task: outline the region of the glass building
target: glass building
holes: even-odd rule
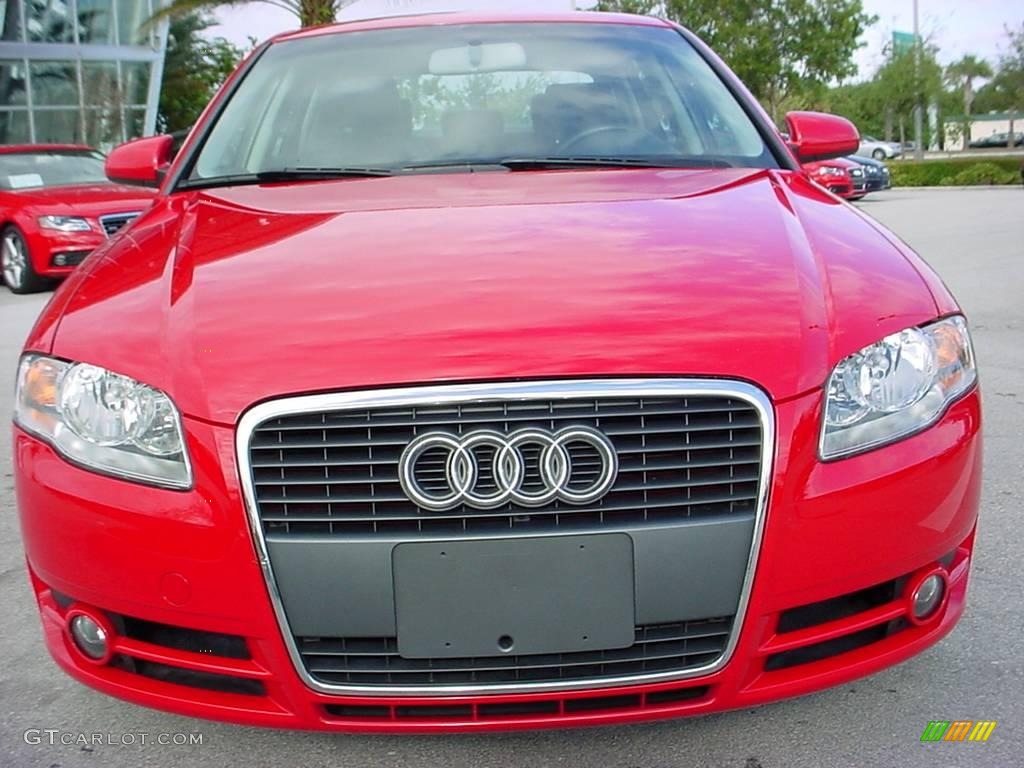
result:
[[[151,26],[145,23],[164,0],[0,0],[0,144],[31,143],[79,143],[107,149],[123,141],[154,132],[166,41],[166,22]]]

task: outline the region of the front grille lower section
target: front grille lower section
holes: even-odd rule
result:
[[[692,396],[612,397],[461,402],[454,404],[404,404],[397,407],[343,408],[269,418],[256,426],[248,443],[255,506],[265,535],[277,537],[300,535],[464,536],[577,529],[636,527],[735,514],[756,515],[764,436],[758,409],[745,399],[709,394]],[[541,507],[527,509],[511,504],[484,511],[464,505],[440,513],[423,510],[407,498],[399,482],[399,457],[411,441],[425,432],[443,431],[456,436],[484,428],[507,434],[529,427],[553,432],[572,426],[585,426],[601,431],[614,445],[619,461],[617,480],[600,501],[582,507],[557,500]],[[571,458],[584,483],[595,459],[580,445]],[[538,479],[537,457],[526,456],[525,488]],[[433,482],[444,483],[443,460],[433,470]]]
[[[131,212],[104,215],[99,218],[100,223],[106,235],[110,238],[129,223],[141,214],[137,211]]]
[[[318,682],[329,685],[401,686],[424,685],[487,685],[574,682],[613,677],[687,671],[713,664],[725,652],[733,622],[733,616],[705,620],[635,627],[635,644],[626,649],[536,655],[440,659],[407,659],[398,655],[397,638],[295,638],[306,672]]]

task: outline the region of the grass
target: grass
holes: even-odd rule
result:
[[[1021,157],[975,158],[927,160],[919,162],[909,160],[899,161],[889,163],[893,187],[1000,185],[1021,184]]]

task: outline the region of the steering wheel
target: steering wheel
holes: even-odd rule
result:
[[[627,146],[634,143],[640,143],[646,141],[650,141],[653,137],[646,131],[633,126],[607,124],[592,127],[581,131],[566,141],[560,148],[568,153],[578,145],[596,136],[604,134],[623,134],[631,140],[622,142]]]

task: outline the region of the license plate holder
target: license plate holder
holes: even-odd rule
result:
[[[406,658],[463,658],[556,653],[624,648],[635,643],[633,543],[628,534],[595,534],[588,535],[488,540],[401,543],[394,547],[392,557],[399,655]]]

